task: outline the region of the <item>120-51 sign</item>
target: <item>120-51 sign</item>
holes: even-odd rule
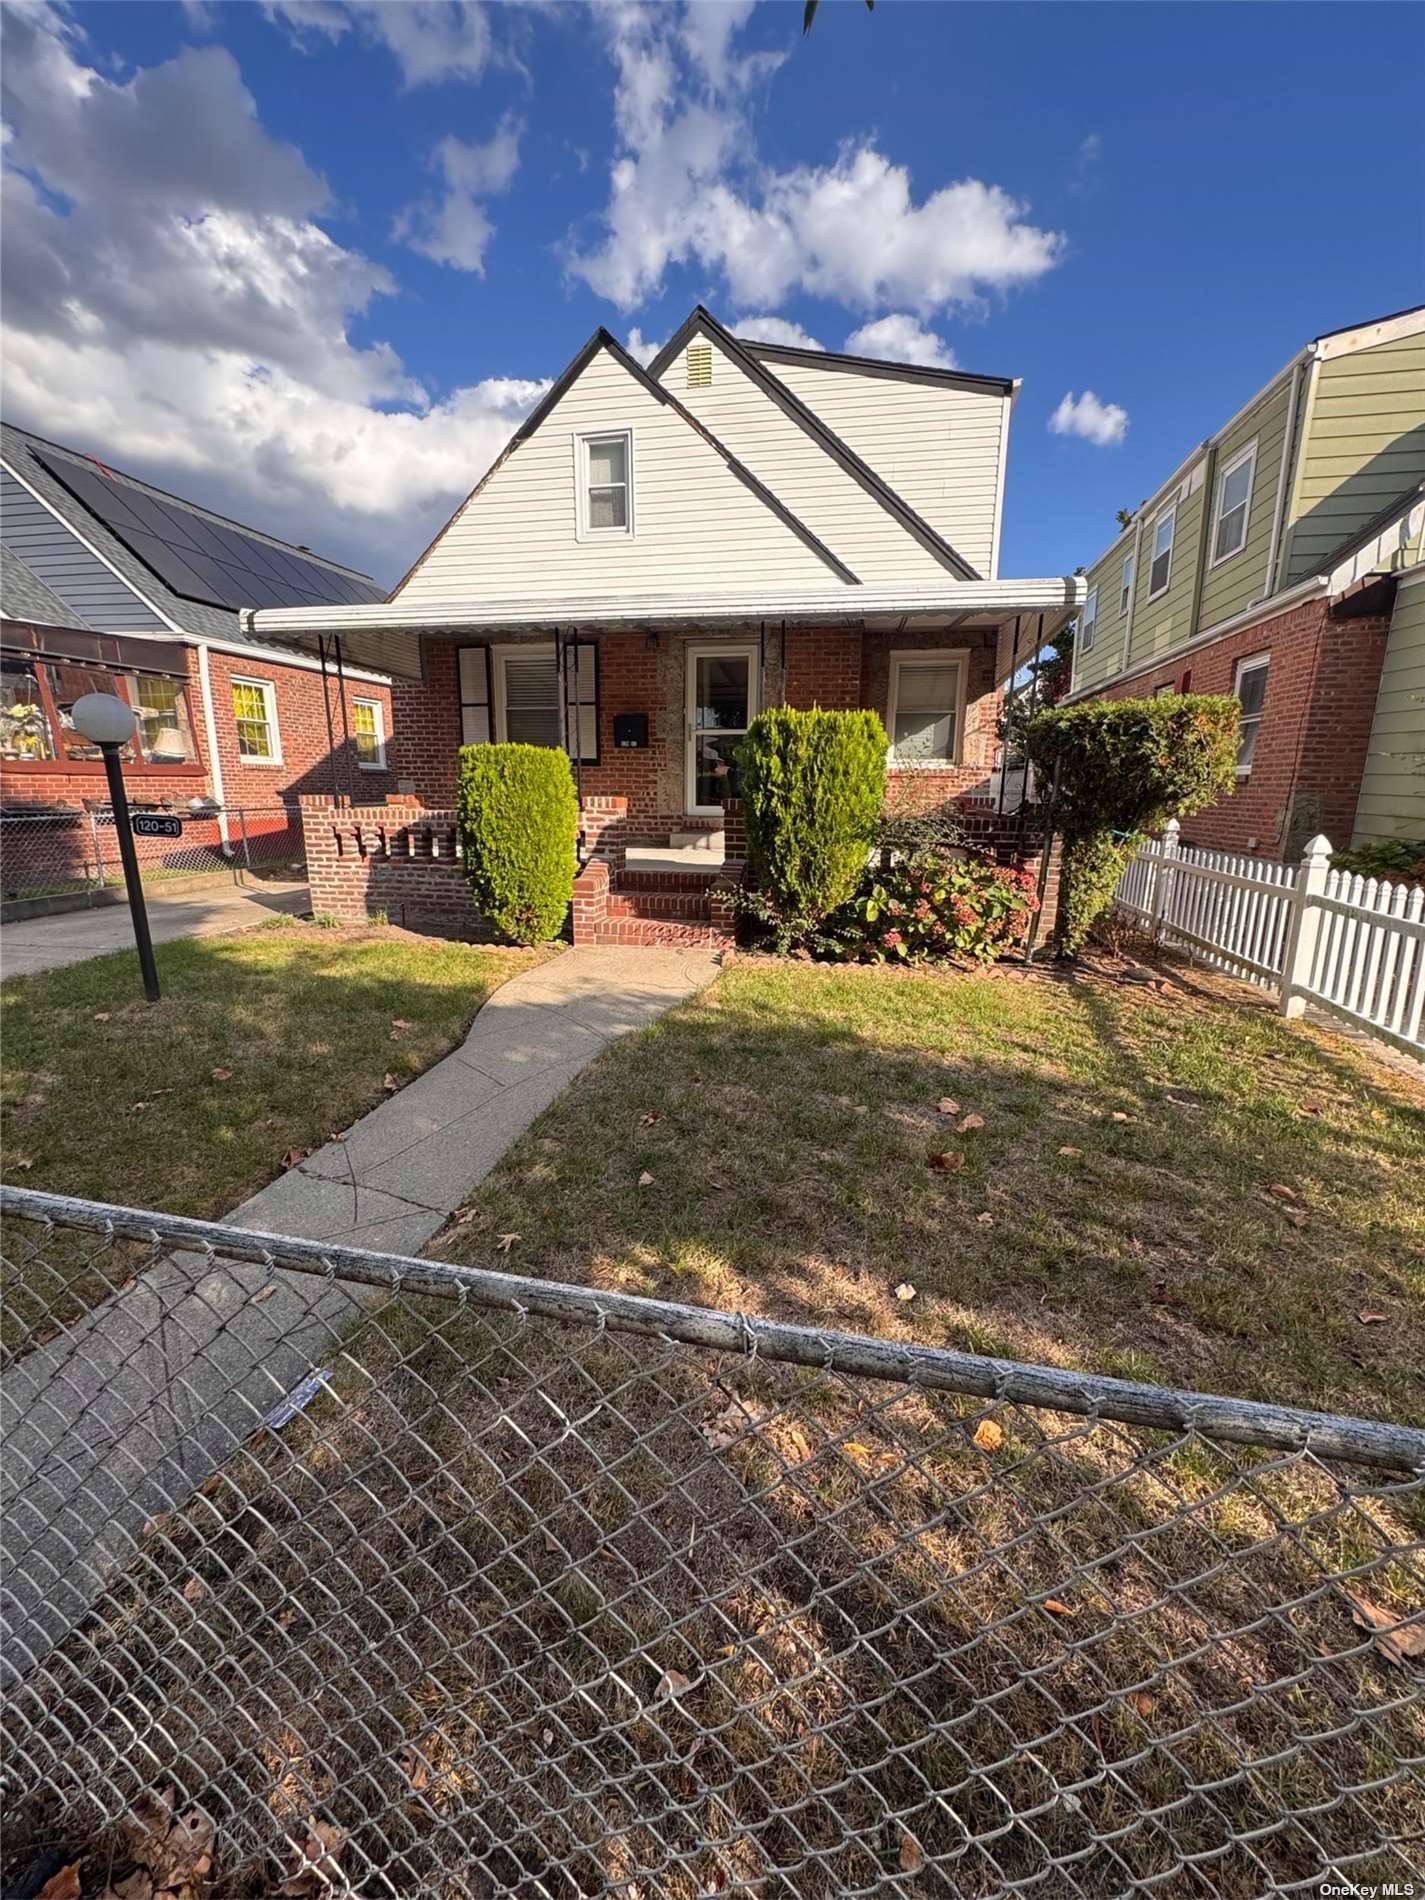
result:
[[[183,832],[183,821],[180,817],[166,814],[146,813],[133,813],[131,819],[131,827],[134,837],[180,839]]]

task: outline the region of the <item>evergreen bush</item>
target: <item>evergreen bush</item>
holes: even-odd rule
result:
[[[570,761],[561,749],[520,744],[486,744],[462,747],[458,753],[457,821],[462,844],[464,871],[478,912],[503,935],[519,943],[543,942],[559,934],[570,906],[575,869],[578,805]]]
[[[1231,696],[1172,694],[1137,700],[1095,701],[1041,711],[1024,722],[1014,735],[1040,773],[1041,786],[1056,785],[1053,822],[1064,843],[1054,944],[1061,955],[1072,956],[1081,948],[1093,923],[1108,906],[1122,871],[1151,831],[1229,795],[1234,790],[1240,707]]]
[[[883,724],[874,712],[779,709],[766,710],[755,719],[738,753],[750,867],[766,917],[781,944],[804,939],[833,911],[848,901],[861,879],[876,833],[885,792],[887,742]]]

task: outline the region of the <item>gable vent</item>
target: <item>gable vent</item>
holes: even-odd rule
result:
[[[711,344],[705,341],[690,343],[687,352],[687,387],[692,388],[706,387],[711,385],[713,360]]]

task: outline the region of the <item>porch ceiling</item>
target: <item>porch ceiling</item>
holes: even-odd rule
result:
[[[245,610],[241,617],[242,629],[256,638],[316,652],[318,640],[340,636],[345,662],[409,678],[422,677],[421,642],[424,637],[479,633],[487,635],[652,630],[752,633],[784,623],[895,633],[995,629],[1018,616],[1035,616],[1031,642],[1050,638],[1076,612],[1086,593],[1083,576],[985,581],[910,587],[864,586],[784,593],[769,589],[746,595],[625,595],[406,605],[400,601],[359,606]]]

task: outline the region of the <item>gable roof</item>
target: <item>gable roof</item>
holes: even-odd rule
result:
[[[0,443],[6,468],[117,575],[125,586],[177,632],[225,640],[244,639],[237,609],[213,605],[178,592],[81,498],[84,487],[97,476],[108,479],[120,501],[127,495],[142,498],[185,521],[201,524],[208,533],[235,535],[301,563],[302,570],[314,569],[331,576],[332,596],[363,604],[384,599],[384,591],[372,577],[244,524],[219,515],[67,447],[7,424],[0,426]],[[290,598],[272,604],[297,605],[311,599],[310,593],[290,587]],[[62,624],[84,625],[66,605]],[[285,576],[274,569],[273,590],[281,591]]]
[[[6,618],[40,625],[88,630],[88,623],[29,568],[21,558],[8,547],[0,543],[0,608]]]
[[[740,340],[699,303],[650,364],[649,375],[660,379],[691,336],[703,329],[735,360],[758,388],[844,469],[861,488],[936,560],[958,579],[974,581],[984,577],[962,556],[760,359],[762,353]],[[819,361],[823,352],[797,353],[808,360]]]
[[[894,380],[951,386],[997,395],[1013,395],[1017,387],[1016,379],[993,376],[930,365],[904,363],[852,354],[750,339],[739,339],[745,349],[760,361],[801,365]]]
[[[630,354],[609,331],[601,326],[592,334],[510,438],[508,443],[388,596],[394,601],[448,532],[524,441],[530,440],[600,350],[606,351],[652,398],[678,416],[717,454],[734,477],[846,585],[860,585],[859,577],[698,418]]]

